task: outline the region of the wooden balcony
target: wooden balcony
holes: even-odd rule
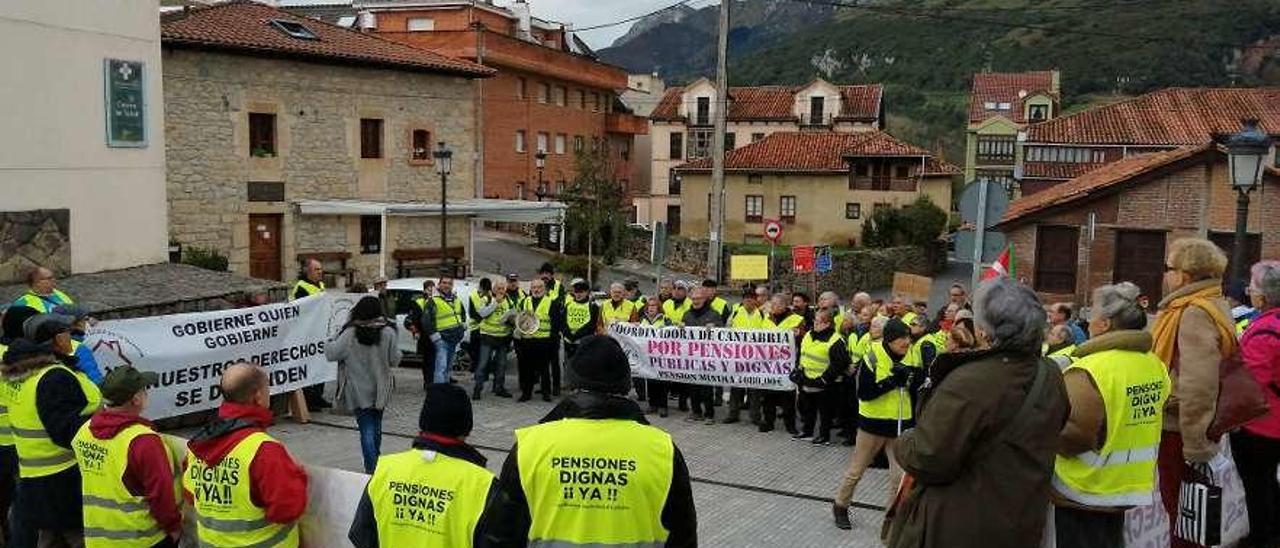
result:
[[[918,178],[914,177],[903,178],[883,177],[867,177],[851,177],[849,186],[850,190],[882,191],[901,192],[917,192]]]
[[[605,133],[611,133],[637,135],[647,135],[649,131],[647,118],[624,113],[610,113],[605,115]]]

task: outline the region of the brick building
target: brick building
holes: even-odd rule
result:
[[[1021,149],[1016,146],[1018,133],[1029,125],[1050,120],[1059,115],[1060,89],[1059,71],[1034,71],[1019,73],[980,73],[974,75],[969,101],[966,139],[965,184],[980,179],[998,182],[1013,194],[1016,189],[1014,169],[1019,160]]]
[[[521,0],[506,8],[487,2],[444,2],[425,0],[359,1],[360,14],[355,24],[384,38],[479,63],[498,70],[498,75],[479,84],[473,108],[483,151],[477,190],[483,197],[533,200],[538,194],[540,176],[545,194],[554,198],[574,177],[574,152],[607,144],[616,177],[625,190],[631,187],[634,135],[647,133],[647,121],[624,111],[617,95],[628,88],[628,72],[603,62],[565,25],[531,17],[528,3]],[[545,168],[539,173],[534,155],[540,150],[546,153]]]
[[[926,150],[898,140],[879,130],[850,133],[824,132],[778,132],[725,153],[726,190],[724,240],[730,242],[762,242],[763,222],[776,218],[785,226],[781,242],[787,245],[821,244],[854,245],[862,241],[862,227],[876,209],[907,206],[923,194],[945,211],[951,202],[952,179],[960,173],[959,168],[937,159]],[[682,180],[685,215],[679,234],[692,238],[705,239],[708,233],[711,159],[703,158],[675,168]]]
[[[322,258],[333,282],[368,281],[386,266],[387,255],[403,250],[440,248],[441,223],[437,214],[383,217],[336,209],[313,215],[302,202],[359,200],[367,204],[439,204],[441,188],[430,153],[436,142],[445,141],[453,152],[450,201],[469,199],[474,195],[476,144],[472,105],[475,79],[492,76],[492,69],[291,14],[262,4],[240,0],[164,15],[162,29],[169,237],[187,248],[210,248],[228,257],[232,271],[266,279],[292,279],[297,261],[309,257]],[[468,245],[470,223],[464,216],[450,217],[448,247],[464,249]]]
[[[1019,135],[1020,152],[1015,175],[1024,194],[1032,194],[1072,179],[1100,166],[1134,155],[1203,144],[1240,130],[1241,120],[1251,118],[1260,120],[1262,128],[1275,138],[1280,136],[1280,88],[1168,88],[1147,93],[1137,97],[1031,125]]]
[[[1236,219],[1236,193],[1231,187],[1226,154],[1219,145],[1211,143],[1128,157],[1089,172],[1077,178],[1014,201],[996,229],[1006,233],[1016,252],[1016,271],[1047,301],[1085,302],[1094,287],[1120,281],[1134,281],[1156,303],[1163,295],[1162,281],[1166,247],[1175,239],[1192,236],[1209,238],[1231,255]],[[1260,257],[1280,259],[1280,171],[1269,165],[1265,170],[1261,187],[1251,194],[1246,257],[1250,265]]]
[[[757,142],[774,132],[812,131],[848,133],[883,129],[884,122],[883,86],[879,85],[838,85],[817,79],[803,86],[771,86],[729,87],[726,122],[726,151]],[[687,161],[710,158],[716,102],[715,84],[705,77],[685,86],[668,88],[650,116],[652,152],[648,195],[635,200],[640,222],[665,221],[673,233],[681,233],[684,222],[699,215],[682,212],[682,183],[673,170]]]

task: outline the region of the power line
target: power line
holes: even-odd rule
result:
[[[644,14],[632,17],[609,23],[574,28],[572,32],[580,32],[594,30],[616,26],[632,22],[681,6],[685,5],[698,0],[682,0],[675,3]]]

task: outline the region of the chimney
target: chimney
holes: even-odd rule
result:
[[[531,13],[529,4],[524,0],[515,0],[511,8],[517,19],[517,30],[516,37],[523,40],[532,40],[531,23]]]
[[[377,21],[376,16],[372,11],[364,10],[358,13],[357,27],[363,32],[371,32],[377,29]]]

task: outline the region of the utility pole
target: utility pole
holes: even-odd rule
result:
[[[711,212],[709,241],[708,266],[709,277],[718,281],[721,277],[725,190],[724,175],[725,140],[727,113],[729,103],[727,95],[727,36],[729,28],[731,0],[721,0],[718,30],[718,57],[716,79],[716,102],[712,148],[712,169],[710,207]]]

